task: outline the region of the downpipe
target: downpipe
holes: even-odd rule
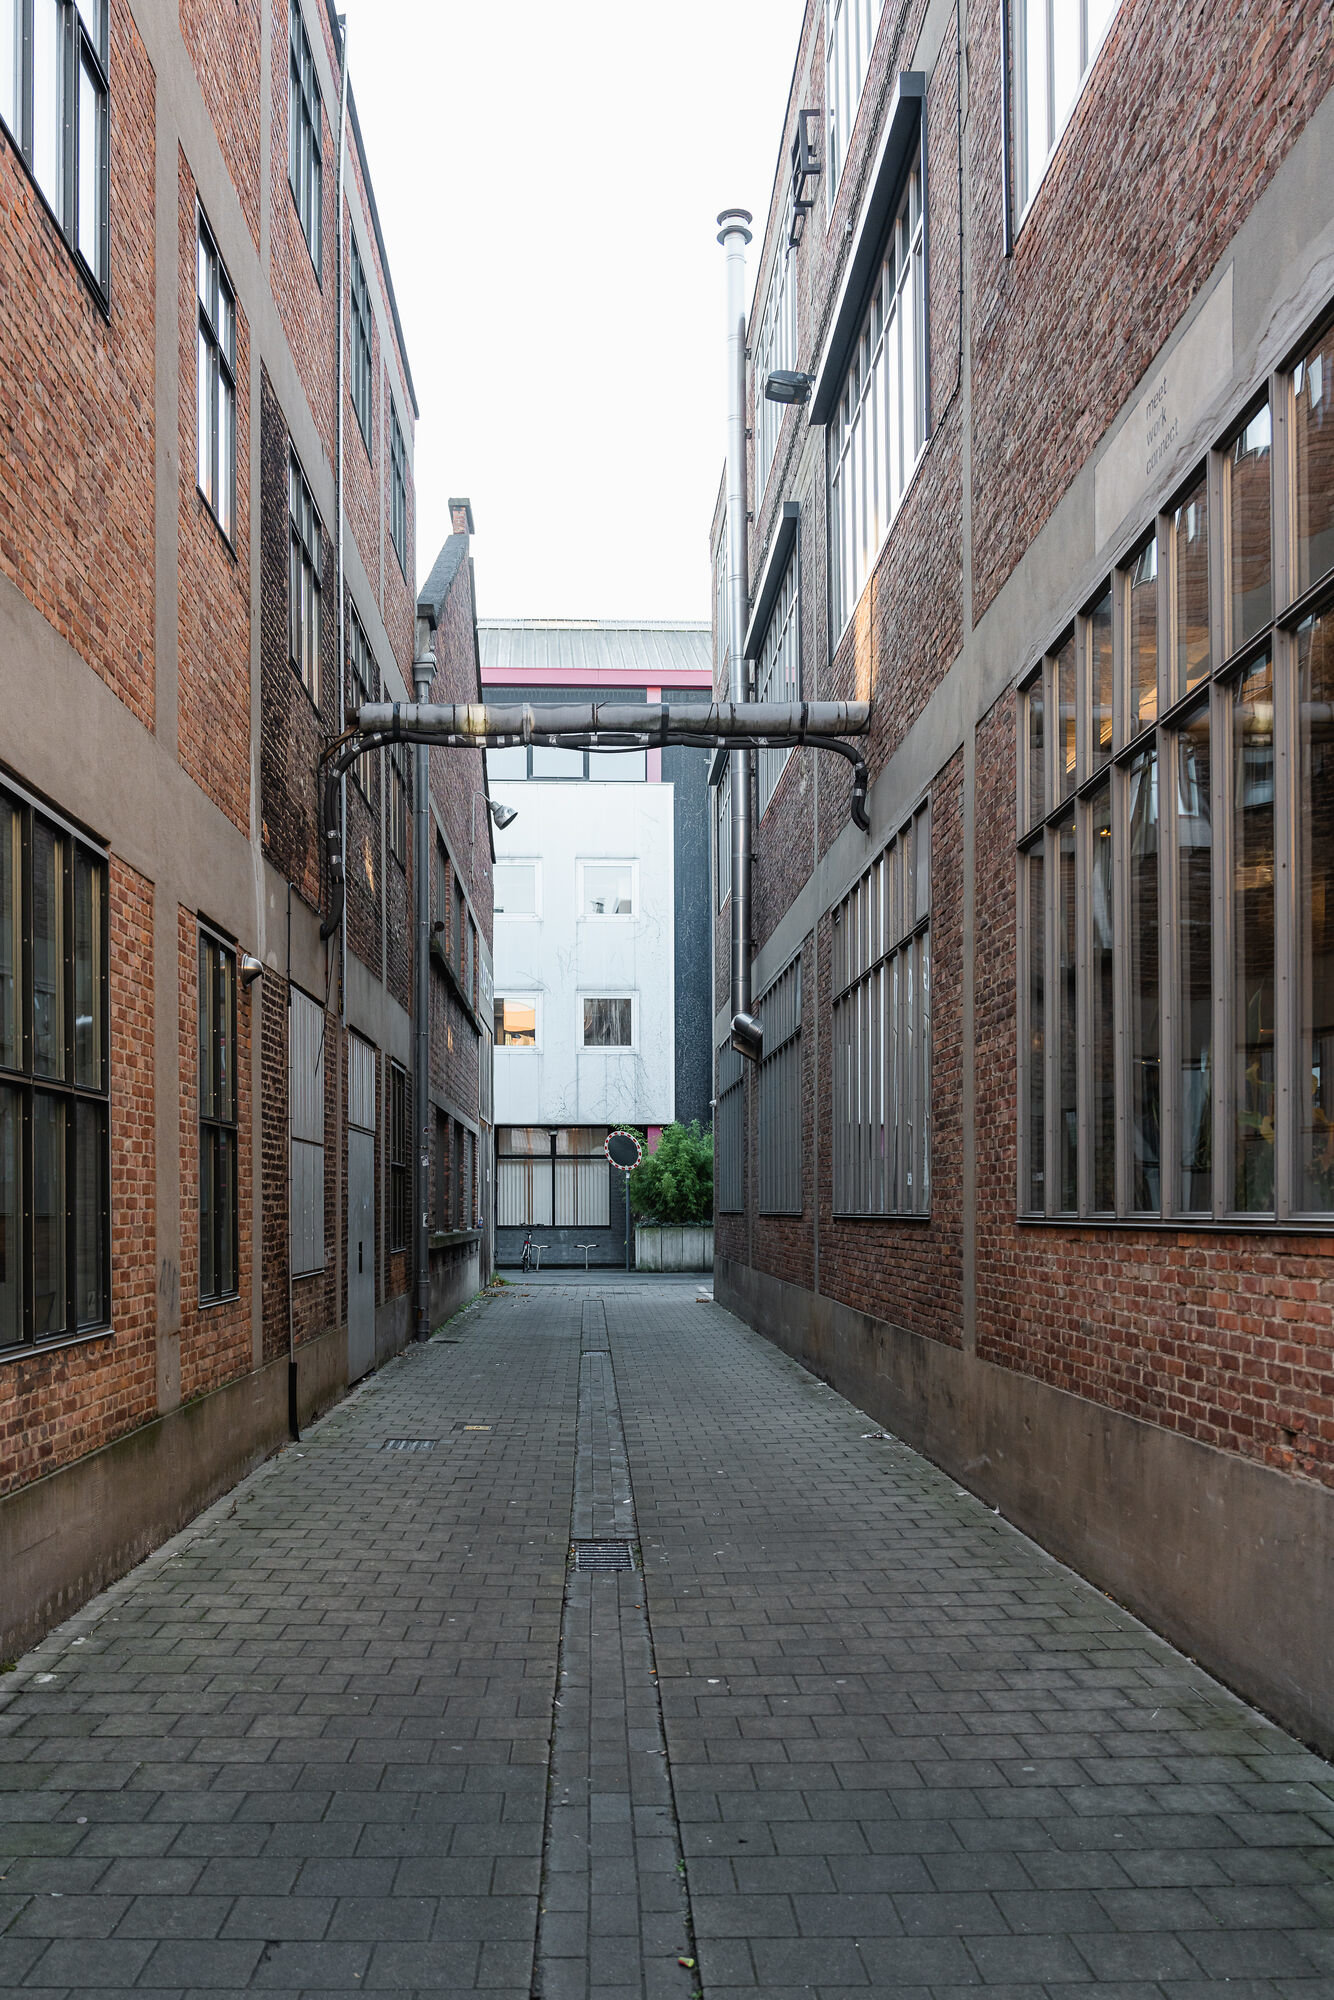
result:
[[[751,242],[750,212],[733,208],[718,215],[718,240],[725,252],[727,331],[727,589],[731,697],[735,707],[746,703],[744,648],[747,604],[747,537],[745,403],[745,248]],[[746,1059],[758,1061],[763,1049],[763,1026],[752,1012],[752,759],[749,750],[735,745],[728,756],[731,797],[731,1046]]]
[[[429,780],[429,747],[426,740],[417,738],[414,753],[414,890],[415,930],[413,1027],[414,1033],[414,1085],[417,1140],[414,1186],[414,1331],[417,1341],[425,1340],[430,1334],[429,1211],[431,1132],[430,1081],[430,962],[431,910]],[[413,663],[413,680],[419,706],[426,702],[437,665],[433,652],[423,649]]]

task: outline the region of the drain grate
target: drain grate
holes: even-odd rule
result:
[[[574,1545],[574,1567],[577,1572],[598,1574],[631,1571],[635,1568],[632,1546],[628,1540],[580,1542]]]
[[[421,1452],[434,1450],[437,1439],[415,1438],[388,1438],[383,1441],[382,1449],[403,1452]]]

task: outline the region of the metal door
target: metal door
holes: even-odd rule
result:
[[[375,1358],[376,1251],[374,1221],[375,1148],[375,1051],[355,1035],[349,1037],[349,1092],[347,1253],[348,1261],[348,1380],[356,1381],[373,1367]]]

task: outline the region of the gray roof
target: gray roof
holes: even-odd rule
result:
[[[486,679],[522,683],[532,670],[559,668],[583,676],[614,676],[628,672],[660,674],[666,682],[682,671],[711,671],[711,629],[708,623],[554,619],[489,619],[477,621],[483,675]]]

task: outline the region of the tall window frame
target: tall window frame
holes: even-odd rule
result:
[[[833,912],[831,957],[833,1073],[832,1096],[833,1200],[835,1214],[846,1217],[927,1217],[931,1210],[932,1068],[931,947],[931,813],[925,802],[901,828]]]
[[[836,194],[841,180],[883,10],[884,0],[826,0],[826,79],[828,190],[828,215],[832,217]]]
[[[920,135],[905,176],[879,271],[828,431],[831,628],[835,644],[848,626],[927,443],[925,227],[922,193],[922,153]]]
[[[298,0],[289,0],[289,183],[317,278],[322,284],[322,180],[323,108],[318,72]]]
[[[1033,201],[1071,117],[1088,76],[1109,33],[1120,0],[1009,0],[1012,152],[1016,227]]]
[[[239,1297],[239,1146],[237,1011],[237,955],[234,943],[201,924],[198,933],[198,987],[197,1010],[199,1156],[199,1256],[198,1295],[201,1306],[220,1304]]]
[[[0,782],[0,1356],[108,1329],[111,1325],[110,1060],[108,858],[75,829],[8,781]]]
[[[104,310],[109,307],[109,0],[0,0],[0,116],[22,161]]]
[[[728,1042],[717,1050],[715,1082],[716,1180],[716,1207],[719,1214],[745,1213],[745,1060]]]
[[[756,1005],[764,1033],[763,1050],[758,1069],[757,1204],[759,1214],[799,1214],[803,1213],[802,962],[799,955],[772,981]]]
[[[1334,782],[1334,639],[1334,321],[1325,321],[1242,404],[1212,449],[1150,517],[1105,585],[1020,686],[1018,821],[1019,1216],[1022,1220],[1240,1229],[1327,1226],[1334,1215],[1334,892],[1334,831],[1326,828]],[[1102,663],[1109,651],[1116,669],[1108,731]],[[1094,614],[1108,604],[1110,632],[1100,638]],[[1059,663],[1068,646],[1069,672],[1062,696]],[[1315,423],[1322,450],[1306,448]],[[1112,935],[1098,938],[1103,908]]]
[[[398,743],[388,746],[388,844],[393,859],[406,872],[408,848],[408,825],[410,816],[411,792],[408,761],[406,747]]]
[[[318,510],[295,453],[289,455],[289,662],[317,710],[321,704],[321,677],[320,644],[322,605],[322,531]]]
[[[731,896],[732,886],[732,798],[730,767],[724,765],[713,791],[715,898],[717,910],[722,910]]]
[[[774,458],[786,406],[769,400],[764,394],[764,384],[771,371],[796,369],[798,352],[797,289],[795,278],[795,256],[783,237],[779,243],[755,346],[753,365],[753,400],[755,415],[755,494],[762,499]],[[726,603],[725,582],[720,601]]]
[[[794,544],[756,662],[756,700],[762,703],[798,703],[801,698],[801,637],[798,544]],[[757,814],[762,819],[770,804],[793,751],[789,748],[761,748],[757,753]]]
[[[197,487],[230,545],[235,542],[236,478],[235,294],[202,210],[197,208]]]
[[[406,577],[407,553],[407,459],[404,435],[391,399],[390,416],[390,520],[391,538],[400,567]]]
[[[389,1248],[394,1254],[409,1248],[411,1232],[412,1180],[410,1107],[410,1080],[407,1070],[395,1061],[390,1064],[390,1107],[389,1162],[390,1168]]]
[[[370,643],[354,607],[349,602],[348,631],[348,689],[350,706],[354,712],[364,705],[378,699],[379,676]],[[350,773],[354,785],[365,801],[371,804],[371,768],[374,760],[364,754],[353,762]]]
[[[354,230],[350,230],[350,323],[351,363],[350,376],[351,398],[366,449],[373,460],[373,393],[374,379],[373,356],[373,314],[370,290]]]

